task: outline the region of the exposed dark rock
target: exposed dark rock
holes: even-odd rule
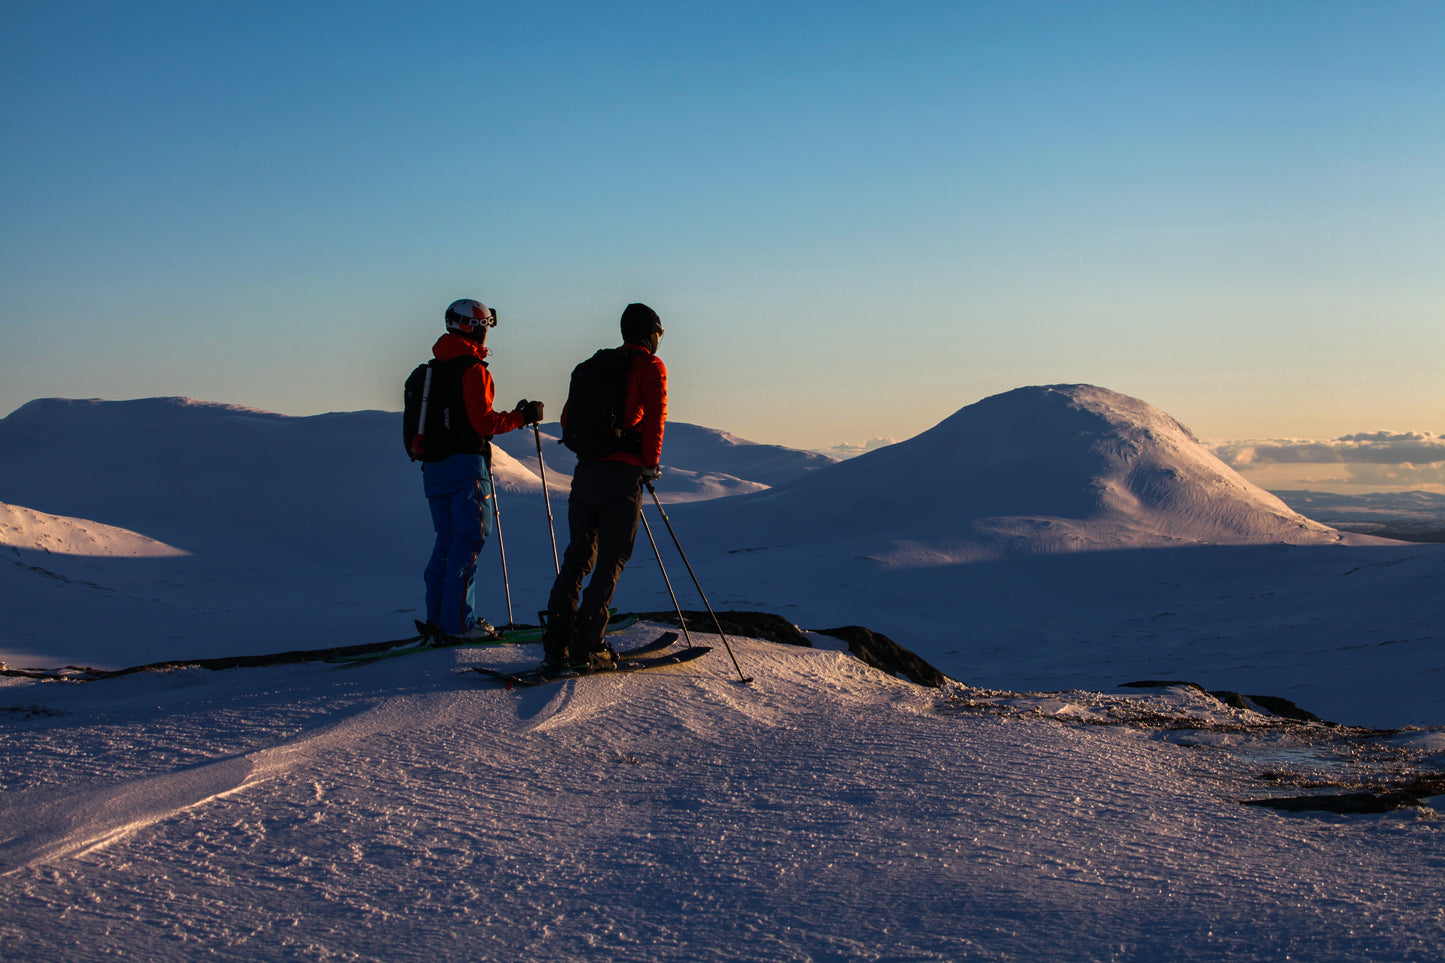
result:
[[[868,665],[895,676],[901,675],[918,685],[938,688],[943,686],[948,677],[918,656],[882,634],[876,633],[864,627],[854,625],[830,629],[819,630],[821,634],[840,639],[848,644],[850,653]]]
[[[838,628],[819,630],[819,634],[837,638],[847,643],[851,654],[868,665],[895,676],[900,675],[919,685],[937,688],[943,685],[947,677],[918,656],[887,637],[861,626],[847,626]],[[769,613],[745,611],[724,611],[715,613],[724,632],[783,644],[810,647],[811,643],[796,626],[781,616]],[[705,611],[683,611],[688,627],[699,632],[715,632],[711,616]],[[640,619],[674,625],[678,624],[677,614],[673,612],[636,613]]]
[[[1181,687],[1190,688],[1202,692],[1209,691],[1197,683],[1179,680],[1144,680],[1120,684],[1120,688],[1162,688]]]
[[[1292,701],[1279,697],[1260,695],[1247,695],[1239,698],[1247,699],[1252,704],[1251,708],[1257,707],[1265,709],[1271,714],[1299,721],[1312,722],[1325,722],[1321,718],[1299,707]],[[1223,699],[1227,695],[1239,697],[1238,693],[1213,692],[1214,697]]]
[[[1121,684],[1120,688],[1155,688],[1186,687],[1205,693],[1234,708],[1249,710],[1304,722],[1325,722],[1321,718],[1299,707],[1291,701],[1280,697],[1260,695],[1247,695],[1225,690],[1208,690],[1199,684],[1185,681],[1146,680]]]
[[[771,613],[747,611],[721,611],[715,613],[724,634],[761,639],[782,644],[806,647],[811,647],[811,643],[795,625],[782,617]],[[716,631],[711,617],[707,611],[683,610],[688,629],[704,633],[712,633]],[[634,613],[639,619],[677,626],[679,622],[676,611]]]
[[[311,650],[298,650],[279,653],[164,661],[114,670],[107,670],[81,666],[67,666],[57,669],[0,669],[0,675],[59,681],[85,682],[118,677],[141,672],[196,668],[211,670],[225,670],[327,660],[341,656],[355,656],[376,653],[418,641],[418,637],[380,642],[337,646]]]
[[[1265,807],[1287,812],[1327,812],[1345,814],[1376,814],[1420,805],[1420,798],[1411,793],[1402,791],[1386,792],[1356,791],[1352,792],[1305,796],[1268,798],[1242,801],[1244,805]]]
[[[1445,795],[1445,775],[1437,772],[1388,775],[1373,774],[1364,781],[1350,778],[1332,782],[1328,775],[1323,781],[1316,775],[1305,776],[1271,772],[1262,775],[1260,779],[1312,789],[1335,788],[1345,791],[1301,796],[1275,797],[1241,801],[1246,805],[1267,807],[1286,812],[1326,812],[1348,814],[1369,814],[1425,806],[1424,800]]]

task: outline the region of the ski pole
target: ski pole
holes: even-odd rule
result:
[[[508,572],[505,550],[505,546],[500,518],[500,511],[496,485],[491,471],[490,458],[483,458],[491,493],[492,507],[496,524],[497,536],[501,559],[505,594],[508,614],[508,628],[515,625],[513,615]]]
[[[644,479],[645,484],[674,542],[714,624],[718,634],[723,641],[740,679],[741,684],[751,683],[752,678],[743,675],[726,635],[701,586],[670,521],[651,482]]]
[[[693,647],[687,625],[676,596],[662,561],[659,548],[644,514],[639,513],[639,516],[656,556],[662,576],[677,613],[688,649]]]
[[[547,517],[549,536],[551,540],[552,552],[554,559],[554,574],[560,574],[560,566],[555,535],[554,520],[549,498],[539,425],[534,422],[533,426],[536,443],[540,473],[543,488],[544,502]]]

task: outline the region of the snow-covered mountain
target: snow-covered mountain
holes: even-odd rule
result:
[[[1027,554],[1188,544],[1334,544],[1341,534],[1294,511],[1223,464],[1173,418],[1142,401],[1087,384],[1020,388],[968,406],[916,437],[798,479],[741,503],[713,506],[716,511],[736,512],[743,533],[788,531],[803,536],[852,536],[866,517],[865,533],[881,533],[901,546],[889,556],[931,551],[959,560],[1014,553]]]
[[[845,461],[743,440],[686,423],[669,425],[662,490],[685,489],[684,497],[766,491],[743,503],[716,507],[745,525],[792,529],[815,539],[878,533],[891,540],[972,538],[990,551],[1000,543],[1027,553],[1181,543],[1332,542],[1339,534],[1298,514],[1224,465],[1169,416],[1142,402],[1101,388],[1077,385],[1018,389],[971,405],[913,439]],[[412,531],[416,512],[395,510],[416,501],[416,467],[399,456],[397,415],[376,410],[295,418],[235,406],[166,398],[119,402],[49,399],[33,402],[0,421],[0,491],[11,504],[121,526],[176,545],[199,532],[205,545],[183,546],[190,551],[247,551],[267,547],[312,557],[377,550]],[[498,437],[494,471],[504,494],[537,495],[541,490],[535,435],[525,430]],[[564,491],[576,460],[556,442],[556,426],[545,426],[541,439],[551,489]]]
[[[417,518],[393,509],[416,501],[416,480],[396,456],[400,450],[398,416],[382,412],[358,412],[294,418],[246,408],[174,398],[123,401],[44,399],[27,404],[0,422],[0,500],[36,510],[96,520],[129,529],[208,558],[250,559],[267,555],[322,562],[359,553],[369,562],[381,562]],[[497,473],[513,483],[537,485],[536,478],[501,465]]]
[[[832,623],[839,613],[890,636],[958,679],[993,680],[1010,688],[1110,687],[1132,679],[1168,677],[1287,693],[1333,718],[1385,722],[1445,717],[1445,692],[1402,684],[1423,662],[1445,668],[1437,620],[1445,618],[1445,599],[1432,588],[1445,557],[1431,550],[1336,531],[1295,512],[1224,465],[1173,418],[1145,403],[1099,387],[1078,385],[1022,388],[970,405],[919,436],[753,495],[680,507],[676,513],[708,583],[725,588],[724,605],[781,612],[803,625]],[[1322,659],[1342,668],[1322,675],[1314,667]]]
[[[428,524],[419,504],[418,467],[401,455],[399,414],[367,411],[293,417],[242,407],[176,397],[125,401],[40,399],[0,420],[0,497],[13,505],[125,527],[198,554],[229,555],[268,551],[322,562],[342,558],[389,556]],[[826,457],[756,444],[684,423],[669,426],[668,501],[683,501],[756,491],[830,461]],[[541,496],[535,435],[524,429],[496,438],[493,472],[504,496]],[[549,489],[564,496],[576,459],[550,435],[542,435]],[[724,449],[741,453],[731,472],[722,471]]]

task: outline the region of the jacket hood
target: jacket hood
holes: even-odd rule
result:
[[[470,355],[475,357],[480,361],[484,361],[490,351],[484,346],[454,333],[448,332],[439,337],[433,346],[433,355],[436,360],[447,361]]]

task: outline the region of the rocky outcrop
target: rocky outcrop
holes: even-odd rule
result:
[[[837,628],[818,630],[818,634],[836,638],[848,644],[850,654],[872,667],[896,677],[901,676],[919,685],[936,688],[948,681],[945,675],[914,653],[887,637],[862,626],[851,625]],[[724,633],[803,647],[812,647],[811,642],[798,627],[781,616],[769,613],[742,611],[722,611],[715,614]],[[715,632],[711,616],[706,611],[683,611],[689,629],[707,633]],[[677,614],[673,612],[637,613],[640,619],[667,624],[678,624]]]
[[[887,637],[861,626],[854,625],[819,631],[820,634],[840,639],[848,644],[850,653],[868,665],[895,676],[902,676],[919,685],[937,688],[942,686],[948,681],[948,677],[914,653]]]

